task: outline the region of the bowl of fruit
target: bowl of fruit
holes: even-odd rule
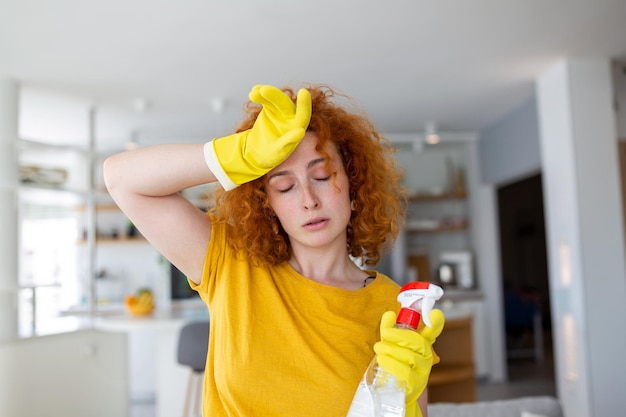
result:
[[[131,315],[136,316],[143,316],[151,314],[155,310],[154,294],[150,289],[146,288],[141,288],[133,295],[127,295],[125,298],[125,303],[126,309]]]

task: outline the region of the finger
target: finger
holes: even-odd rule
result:
[[[275,140],[268,142],[267,144],[269,152],[265,163],[272,166],[277,166],[289,157],[304,136],[305,132],[304,128],[294,128],[281,136]]]
[[[445,317],[442,311],[438,309],[433,309],[429,316],[433,327],[424,326],[424,328],[420,330],[419,334],[420,334],[425,338],[432,344],[441,333],[443,329],[445,321]]]
[[[297,94],[296,109],[294,120],[297,125],[302,127],[306,129],[309,124],[312,112],[312,105],[311,96],[309,90],[305,89],[300,89]]]
[[[393,311],[387,311],[381,316],[380,328],[381,336],[385,328],[386,329],[393,328],[396,322],[396,317],[397,319],[396,313]]]
[[[300,127],[296,127],[284,133],[280,138],[280,142],[282,143],[282,147],[286,147],[291,146],[294,150],[306,133],[304,128]]]
[[[261,117],[266,117],[270,120],[276,121],[277,118],[281,118],[286,116],[292,116],[295,111],[295,106],[289,97],[276,87],[268,85],[255,85],[251,90],[249,94],[250,101],[260,105],[263,107]],[[285,109],[289,114],[284,114]]]
[[[250,101],[257,103],[260,98],[260,94],[259,91],[262,86],[260,85],[256,85],[254,86],[253,86],[249,94],[249,97]]]
[[[381,331],[381,341],[387,343],[399,346],[417,352],[425,352],[430,349],[431,342],[418,333],[416,332],[405,329],[391,328]]]
[[[433,358],[432,353],[432,349],[420,349],[420,351],[416,351],[406,348],[402,348],[396,345],[383,342],[377,342],[374,347],[374,350],[379,357],[390,357],[400,362],[405,364],[411,368],[431,367]]]
[[[258,103],[262,104],[265,110],[277,115],[292,117],[295,113],[296,107],[291,98],[287,96],[284,92],[276,87],[268,85],[263,85],[258,90],[259,99]]]

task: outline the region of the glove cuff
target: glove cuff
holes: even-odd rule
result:
[[[214,143],[215,139],[211,141],[204,144],[204,157],[206,164],[218,181],[227,192],[239,186],[230,179],[221,165],[215,151]]]

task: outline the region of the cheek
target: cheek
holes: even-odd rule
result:
[[[269,204],[272,209],[281,223],[282,225],[286,219],[293,217],[292,215],[295,211],[295,200],[292,198],[286,198],[283,196],[273,196],[269,195],[268,200]]]
[[[351,202],[350,201],[349,196],[346,196],[343,203],[343,211],[345,216],[349,219],[351,218],[352,214]]]
[[[336,210],[344,215],[351,216],[350,198],[347,191],[339,191],[335,188],[333,188],[332,191],[329,190],[328,196],[333,205]]]

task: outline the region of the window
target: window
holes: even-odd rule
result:
[[[79,227],[77,219],[68,208],[25,206],[20,227],[20,267],[19,282],[20,290],[18,298],[19,331],[21,336],[32,334],[34,330],[43,331],[53,325],[58,327],[58,323],[54,323],[71,307],[84,303],[86,290],[76,278],[81,276],[78,262],[79,256],[76,243],[79,237]]]

